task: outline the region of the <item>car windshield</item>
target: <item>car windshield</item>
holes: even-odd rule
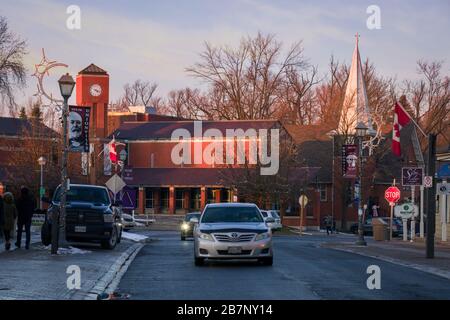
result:
[[[78,186],[71,186],[67,192],[66,201],[69,202],[86,202],[98,204],[109,205],[110,201],[107,191],[103,188],[90,187],[82,186],[84,187]],[[59,186],[55,194],[54,201],[59,203],[61,195],[61,190]]]
[[[202,217],[202,223],[229,223],[240,222],[244,223],[247,222],[252,223],[259,222],[263,222],[263,218],[256,207],[244,207],[234,206],[232,207],[211,207],[206,209]]]
[[[193,214],[187,214],[185,217],[184,221],[188,222],[191,220],[189,219],[196,218],[198,219],[200,217],[200,213],[197,213]]]
[[[280,218],[280,217],[276,211],[271,211],[272,217],[277,218],[277,219]]]

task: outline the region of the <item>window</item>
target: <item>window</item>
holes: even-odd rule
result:
[[[161,188],[161,208],[166,209],[169,207],[169,188]]]
[[[207,189],[207,204],[213,203],[217,202],[215,200],[215,193],[216,193],[214,189],[208,188]]]
[[[176,189],[175,192],[175,203],[176,209],[183,209],[184,207],[184,202],[185,204],[184,197],[184,189]]]
[[[227,189],[223,188],[222,190],[221,188],[221,202],[232,202],[231,195],[231,193],[229,189]]]
[[[320,201],[323,202],[327,202],[327,186],[323,184],[319,186],[320,194]]]
[[[154,208],[154,193],[152,188],[145,188],[145,207],[148,208]]]
[[[199,210],[201,205],[201,195],[200,188],[192,188],[190,191],[190,195],[191,203],[190,207],[193,209],[195,209]]]

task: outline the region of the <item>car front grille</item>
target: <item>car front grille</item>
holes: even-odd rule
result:
[[[220,242],[248,242],[253,240],[256,234],[252,233],[242,233],[244,234],[236,233],[229,233],[227,234],[214,234],[215,239]]]
[[[104,222],[103,215],[103,213],[98,211],[88,210],[67,210],[66,217],[66,223],[71,224],[99,224]]]
[[[251,250],[243,250],[239,253],[230,253],[226,250],[217,250],[218,254],[221,255],[231,255],[229,256],[234,255],[232,256],[237,255],[247,255],[251,254]]]

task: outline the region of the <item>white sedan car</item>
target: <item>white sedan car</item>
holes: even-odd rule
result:
[[[275,222],[267,222],[267,224],[271,229],[273,231],[277,231],[282,229],[281,219],[276,210],[260,210],[265,220],[267,220],[267,218],[271,218],[275,220]]]

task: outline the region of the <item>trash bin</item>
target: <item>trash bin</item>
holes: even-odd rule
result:
[[[379,218],[375,218],[373,219],[372,220],[373,232],[373,236],[374,240],[378,241],[382,241],[387,240],[387,224],[383,219]]]

